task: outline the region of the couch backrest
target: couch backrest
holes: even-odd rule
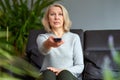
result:
[[[41,68],[42,63],[44,58],[44,56],[40,54],[37,47],[36,40],[37,36],[42,33],[46,33],[46,31],[44,30],[31,30],[30,33],[29,31],[28,42],[26,46],[26,53],[28,58],[30,62],[38,68]],[[76,33],[80,36],[80,40],[81,40],[83,46],[83,30],[81,29],[71,29],[70,31],[74,33]]]
[[[83,76],[83,80],[102,80],[103,78],[103,73],[102,69],[104,62],[104,60],[107,56],[110,60],[110,64],[111,70],[115,73],[119,72],[118,71],[118,67],[114,61],[112,56],[110,50],[108,43],[108,40],[109,36],[113,36],[114,40],[114,45],[116,50],[120,51],[120,30],[90,30],[83,32],[83,30],[81,29],[72,29],[71,32],[77,33],[80,37],[80,39],[82,43],[84,54],[85,67],[84,69]],[[26,45],[26,50],[27,56],[30,62],[36,66],[36,67],[40,69],[44,58],[44,56],[40,54],[37,47],[36,40],[37,36],[42,33],[47,33],[43,30],[31,30],[29,33],[27,47]]]
[[[109,36],[113,36],[114,40],[114,45],[116,50],[120,50],[120,30],[87,30],[89,31],[85,31],[84,34],[84,50],[85,64],[84,75],[83,73],[84,77],[83,76],[84,80],[87,80],[85,79],[90,80],[96,79],[98,80],[103,79],[103,74],[102,67],[103,69],[104,60],[107,56],[108,57],[110,61],[110,66],[112,71],[117,72],[118,72],[118,68],[115,62],[114,61],[112,56],[110,50],[109,46],[108,41]]]

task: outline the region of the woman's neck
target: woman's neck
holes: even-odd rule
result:
[[[63,36],[64,32],[64,30],[62,29],[56,29],[58,30],[53,30],[53,32],[57,37],[61,38]]]

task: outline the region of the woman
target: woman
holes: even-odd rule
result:
[[[78,78],[82,72],[84,67],[83,58],[83,54],[80,39],[78,35],[69,31],[70,30],[71,22],[69,18],[69,16],[67,10],[60,4],[52,4],[52,5],[48,7],[44,16],[42,22],[47,33],[43,34],[40,34],[37,39],[37,43],[39,51],[43,54],[45,55],[45,56],[41,70],[43,73],[43,80],[78,80]],[[55,39],[55,38],[58,38],[56,42]]]

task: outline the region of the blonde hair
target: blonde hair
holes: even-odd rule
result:
[[[52,32],[48,19],[49,9],[52,7],[60,7],[62,10],[63,11],[64,23],[63,27],[65,32],[68,32],[70,30],[71,24],[72,24],[70,19],[69,16],[68,12],[64,6],[60,4],[56,4],[58,3],[54,4],[53,4],[48,7],[43,17],[42,22],[42,23],[44,27],[47,32]]]

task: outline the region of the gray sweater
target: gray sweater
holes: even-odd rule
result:
[[[53,67],[61,69],[64,69],[70,71],[74,76],[78,77],[82,72],[84,67],[83,58],[82,46],[81,45],[80,38],[77,34],[70,32],[66,32],[62,37],[62,39],[64,42],[65,43],[60,46],[56,48],[52,48],[48,51],[44,48],[43,44],[45,40],[47,40],[49,36],[52,36],[57,37],[52,33],[47,33],[38,35],[37,39],[37,43],[39,51],[43,54],[45,55],[45,56],[41,70],[45,70],[48,67]]]

